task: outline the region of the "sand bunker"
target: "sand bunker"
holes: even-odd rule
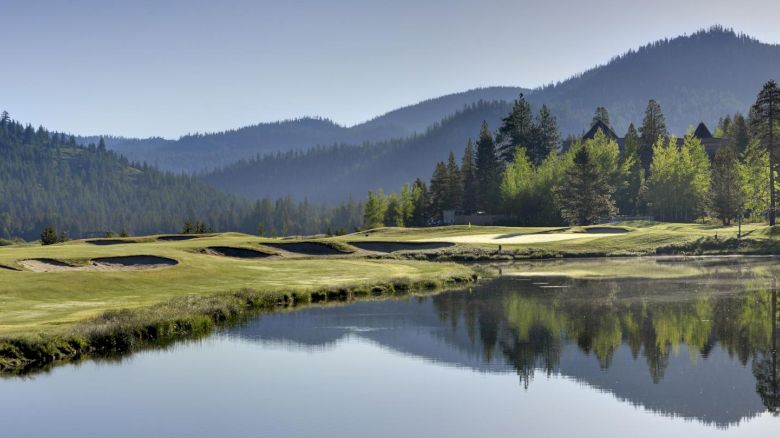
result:
[[[262,243],[262,245],[271,247],[294,253],[308,255],[334,255],[345,254],[345,252],[341,251],[334,247],[325,243],[319,242],[294,242],[292,243]]]
[[[90,240],[87,240],[86,243],[94,245],[98,245],[102,246],[107,245],[113,245],[124,244],[137,243],[136,241],[119,239],[94,239]]]
[[[159,241],[178,241],[189,240],[203,237],[204,236],[190,235],[167,235],[165,236],[160,236],[156,239]]]
[[[626,233],[630,231],[624,228],[616,227],[591,227],[584,230],[586,233],[595,234],[615,234]]]
[[[533,244],[554,242],[581,239],[591,239],[613,237],[616,233],[612,232],[602,233],[586,232],[588,233],[566,233],[554,234],[550,233],[538,234],[511,235],[499,234],[467,235],[418,240],[417,242],[446,242],[457,243],[506,245],[517,244]]]
[[[369,251],[389,253],[398,251],[431,250],[439,249],[454,246],[454,243],[449,241],[427,240],[422,241],[402,242],[363,241],[365,242],[347,242],[351,245],[364,250]]]
[[[255,259],[268,257],[272,255],[267,253],[251,249],[234,247],[214,246],[203,249],[203,252],[207,254],[221,256],[239,258]]]
[[[129,256],[107,257],[93,259],[87,264],[82,266],[78,265],[72,265],[58,260],[45,258],[23,260],[18,263],[28,270],[35,272],[53,272],[76,271],[126,271],[154,269],[176,265],[178,262],[172,259],[156,256],[141,255],[137,256]]]
[[[157,256],[140,255],[136,256],[124,256],[96,258],[92,260],[88,270],[138,270],[153,269],[177,265],[177,261],[173,259]]]

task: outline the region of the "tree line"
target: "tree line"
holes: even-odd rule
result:
[[[331,206],[296,201],[289,197],[252,201],[223,193],[192,176],[163,172],[145,164],[132,163],[117,153],[107,150],[103,140],[84,146],[77,144],[75,137],[19,123],[4,111],[0,116],[0,237],[32,240],[42,238],[51,243],[65,239],[126,233],[137,234],[181,232],[187,222],[215,231],[239,231],[256,234],[261,227],[265,235],[311,234],[353,230],[361,226],[362,202],[349,201]]]
[[[777,176],[777,159],[780,128],[780,90],[773,80],[764,85],[747,117],[738,113],[720,118],[715,134],[722,146],[710,156],[692,129],[680,139],[669,133],[661,106],[654,99],[648,102],[642,122],[638,129],[632,123],[620,142],[611,132],[609,113],[605,107],[596,108],[591,126],[606,127],[587,139],[570,138],[562,142],[555,118],[545,105],[535,114],[522,94],[495,133],[483,122],[476,142],[468,141],[459,161],[451,151],[447,160],[437,163],[428,184],[419,179],[396,193],[369,192],[364,214],[364,227],[440,224],[443,210],[453,210],[466,215],[481,212],[500,214],[507,225],[586,225],[619,215],[624,217],[649,216],[662,221],[692,221],[707,217],[716,218],[727,226],[739,215],[750,221],[767,220],[774,225]]]

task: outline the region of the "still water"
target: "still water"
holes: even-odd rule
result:
[[[675,263],[687,277],[670,279],[633,278],[584,280],[552,276],[505,276],[466,291],[449,292],[429,297],[356,303],[263,316],[200,341],[183,342],[166,349],[138,353],[115,362],[91,361],[58,367],[44,374],[0,379],[0,437],[363,437],[588,436],[613,437],[780,436],[780,380],[777,352],[777,292],[772,287],[777,259],[704,259]],[[665,269],[661,261],[640,260],[635,271]],[[566,271],[566,262],[556,262],[555,271]]]

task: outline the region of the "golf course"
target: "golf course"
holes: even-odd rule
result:
[[[11,372],[92,354],[123,353],[147,344],[208,332],[216,325],[256,311],[274,311],[303,305],[389,297],[414,293],[429,293],[468,283],[491,273],[489,263],[515,260],[514,272],[530,275],[537,271],[549,274],[549,265],[520,262],[531,259],[578,257],[649,256],[660,254],[733,254],[770,253],[776,242],[772,228],[762,225],[742,226],[742,239],[737,241],[738,228],[696,224],[665,224],[646,222],[626,222],[592,227],[538,228],[453,226],[433,228],[381,228],[342,236],[272,239],[237,233],[146,236],[79,240],[44,246],[34,243],[18,243],[0,247],[0,370]],[[584,263],[575,275],[608,276],[596,263]],[[661,272],[649,270],[638,275],[665,275]],[[456,263],[452,261],[485,261],[488,264]],[[686,275],[670,269],[669,275]]]

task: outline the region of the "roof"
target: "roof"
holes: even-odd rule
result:
[[[595,138],[596,134],[600,130],[609,138],[613,140],[619,139],[618,137],[610,127],[605,124],[600,120],[593,124],[593,125],[587,133],[583,135],[582,140],[589,140]]]
[[[713,136],[709,130],[703,122],[701,122],[698,126],[694,132],[694,136],[697,138],[702,139],[706,139],[713,138]]]

